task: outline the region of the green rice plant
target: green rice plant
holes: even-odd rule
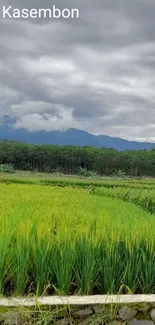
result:
[[[140,242],[141,256],[141,263],[139,263],[141,267],[139,271],[139,284],[142,294],[146,293],[147,294],[154,294],[155,292],[155,239],[150,232],[150,239],[148,240],[149,237],[147,236],[146,238],[142,238]]]
[[[132,292],[133,293],[137,293],[140,288],[139,283],[139,277],[141,265],[141,251],[139,245],[139,243],[125,241],[124,246],[124,254],[123,258],[124,264],[124,270],[122,282],[123,282],[125,286],[129,287]]]
[[[53,266],[55,259],[55,246],[53,242],[52,238],[50,238],[46,237],[46,234],[40,234],[36,232],[35,237],[35,241],[33,245],[33,269],[35,282],[36,292],[37,297],[45,292],[47,291],[45,290],[52,286],[54,275]]]
[[[68,186],[75,187],[80,187],[87,188],[88,186],[99,187],[104,187],[108,189],[113,188],[124,188],[133,189],[131,188],[138,189],[149,189],[147,190],[155,189],[155,182],[152,180],[144,179],[146,180],[128,179],[118,179],[120,180],[113,178],[109,179],[101,178],[97,179],[91,178],[80,178],[76,176],[72,177],[66,176],[57,177],[52,175],[52,176],[41,174],[43,173],[36,173],[38,174],[32,173],[29,174],[25,173],[19,173],[17,172],[16,174],[10,175],[1,174],[0,179],[0,183],[12,184],[36,184],[45,186],[55,186],[64,187]]]
[[[10,274],[11,262],[10,249],[12,242],[12,236],[13,232],[9,223],[9,220],[2,221],[2,219],[1,218],[0,227],[0,294],[8,293],[8,284],[11,285],[12,278]]]
[[[145,211],[140,207],[150,198],[154,204],[154,190],[148,190],[120,188],[98,188],[96,194],[92,194],[87,190],[81,188],[46,186],[35,184],[8,184],[0,183],[1,202],[0,207],[0,289],[2,294],[19,295],[31,293],[36,295],[49,294],[95,294],[118,293],[122,285],[130,287],[133,293],[154,293],[155,283],[154,273],[155,223],[154,214]],[[128,197],[128,201],[123,201],[123,197]]]
[[[79,290],[79,293],[84,294],[91,294],[93,289],[94,284],[96,279],[97,273],[96,252],[96,248],[93,243],[90,239],[83,235],[77,239],[75,247],[76,251],[75,277],[77,282],[77,286]]]
[[[11,254],[12,262],[11,267],[12,265],[12,278],[15,285],[17,295],[23,295],[25,292],[26,287],[28,284],[30,279],[29,278],[30,268],[31,264],[30,257],[33,236],[32,238],[31,224],[20,222],[16,227],[16,232],[15,230],[12,246]],[[26,227],[30,231],[26,232]]]
[[[75,251],[74,244],[70,241],[67,238],[66,240],[62,240],[62,242],[57,242],[56,245],[56,251],[55,260],[53,265],[53,269],[55,277],[56,285],[55,283],[56,290],[59,294],[63,295],[67,295],[70,291],[71,287],[73,283],[73,273],[75,261]]]
[[[99,279],[98,278],[99,286],[99,290],[101,294],[113,294],[118,293],[119,290],[123,282],[124,265],[123,254],[123,244],[121,241],[117,241],[113,242],[112,238],[110,239],[107,238],[105,241],[101,242],[100,243],[99,255],[98,259]]]
[[[100,188],[94,188],[94,189],[92,193],[93,195],[97,195],[106,197],[119,198],[123,200],[123,201],[132,202],[137,205],[142,207],[143,209],[152,213],[155,213],[155,190],[138,189],[134,188],[130,189],[122,188],[113,188],[115,189],[102,187]]]

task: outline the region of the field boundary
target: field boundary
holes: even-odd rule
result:
[[[61,306],[66,305],[75,306],[98,305],[118,304],[149,303],[155,303],[155,294],[151,295],[147,294],[148,295],[129,294],[131,295],[105,295],[83,296],[58,296],[36,297],[15,297],[9,298],[1,297],[0,300],[0,306],[6,307],[29,306],[29,307],[37,305],[44,306]]]

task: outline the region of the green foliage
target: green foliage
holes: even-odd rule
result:
[[[119,170],[114,173],[114,176],[121,178],[125,177],[125,172],[123,172],[123,171],[119,169]]]
[[[114,179],[113,178],[109,179],[102,178],[100,179],[92,178],[88,178],[74,177],[68,177],[60,176],[58,173],[58,177],[56,174],[47,176],[48,175],[43,175],[38,173],[36,174],[33,173],[29,174],[24,174],[22,173],[19,175],[15,173],[14,175],[9,175],[1,177],[0,178],[0,183],[15,184],[36,184],[44,186],[48,186],[71,187],[78,187],[87,188],[87,189],[91,187],[95,188],[100,186],[103,190],[107,188],[112,189],[114,188],[118,190],[122,188],[127,189],[127,193],[125,190],[125,196],[127,195],[128,198],[128,193],[130,189],[137,189],[141,190],[143,189],[150,190],[154,190],[155,188],[155,183],[153,180],[147,179],[142,180],[128,179],[126,178],[122,180]],[[100,191],[98,194],[100,195]],[[148,200],[149,202],[149,197]]]
[[[95,187],[93,191],[93,194],[101,196],[116,198],[123,199],[121,200],[132,202],[139,206],[140,206],[145,210],[150,212],[151,213],[155,213],[155,188],[145,189],[145,185],[144,184],[144,188],[134,188],[134,184],[132,189],[131,187],[126,188],[119,186],[121,187],[108,188],[104,187],[98,188]]]
[[[90,170],[88,170],[85,168],[80,167],[78,174],[79,175],[86,177],[96,177],[97,175],[97,173]]]
[[[75,276],[77,281],[77,284],[80,289],[80,293],[83,294],[90,294],[92,293],[92,289],[96,279],[97,273],[97,267],[96,254],[96,249],[94,241],[92,242],[90,238],[85,235],[80,237],[82,238],[77,240],[75,248],[76,252]]]
[[[155,281],[154,277],[155,267],[155,221],[154,216],[132,203],[121,200],[118,195],[126,195],[126,189],[129,197],[129,190],[124,188],[104,188],[96,187],[94,190],[99,192],[92,195],[85,189],[78,188],[74,189],[69,187],[63,188],[23,184],[0,184],[0,194],[2,203],[0,207],[0,294],[15,295],[40,294],[97,294],[118,293],[122,287],[130,287],[133,293],[155,293]],[[139,190],[132,188],[131,197],[135,198]],[[139,200],[145,196],[147,190],[143,190]],[[153,197],[155,189],[149,192]],[[107,191],[109,197],[104,197]]]
[[[0,161],[2,165],[12,165],[15,170],[22,170],[52,173],[56,172],[73,175],[78,174],[87,177],[92,177],[99,175],[111,176],[115,175],[118,177],[130,176],[138,178],[145,176],[154,177],[155,175],[155,150],[139,150],[135,151],[133,150],[120,152],[113,149],[101,148],[97,148],[86,146],[81,147],[75,146],[38,145],[32,145],[25,143],[20,143],[16,141],[9,141],[5,140],[0,142]]]
[[[14,169],[13,165],[11,164],[1,164],[0,167],[0,173],[4,172],[5,173],[13,174],[15,172]]]

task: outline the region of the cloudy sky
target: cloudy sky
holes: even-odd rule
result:
[[[9,116],[14,120],[14,128],[25,128],[31,131],[43,130],[47,131],[74,128],[85,130],[94,134],[103,134],[131,139],[150,141],[155,141],[155,0],[43,0],[1,0],[0,7],[0,115],[1,123],[5,121],[4,117]],[[2,14],[3,5],[21,9],[26,8],[50,8],[54,5],[59,8],[78,8],[80,13],[80,19],[3,19]]]

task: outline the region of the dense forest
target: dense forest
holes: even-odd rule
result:
[[[42,145],[32,145],[15,141],[2,140],[4,141],[0,141],[0,164],[11,164],[15,170],[23,170],[45,172],[51,173],[55,171],[59,171],[63,173],[72,174],[76,174],[80,173],[80,170],[83,170],[101,175],[115,175],[119,173],[124,175],[137,177],[142,176],[155,176],[155,148],[149,151],[145,150],[119,152],[119,151],[113,149],[97,148],[85,146],[84,147],[70,146]]]

